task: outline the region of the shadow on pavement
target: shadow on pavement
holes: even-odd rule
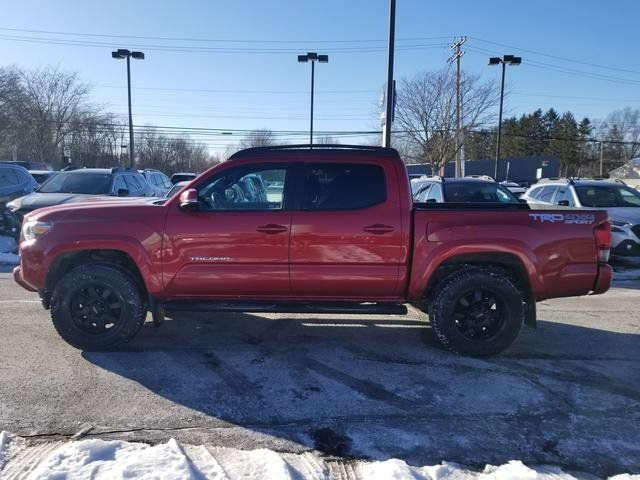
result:
[[[543,321],[536,332],[525,330],[508,353],[489,359],[464,358],[442,351],[431,338],[426,318],[394,317],[380,318],[309,316],[267,318],[248,314],[180,314],[157,330],[148,323],[126,352],[82,353],[86,361],[142,385],[152,393],[196,412],[192,427],[219,428],[201,441],[217,444],[221,430],[242,427],[245,436],[266,437],[335,455],[382,459],[396,457],[415,464],[431,464],[446,460],[472,465],[499,464],[515,458],[531,463],[549,463],[599,474],[640,471],[640,368],[639,336]],[[256,448],[255,442],[244,440],[246,448]]]

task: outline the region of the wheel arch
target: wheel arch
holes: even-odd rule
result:
[[[146,297],[148,289],[143,276],[139,267],[129,253],[123,250],[117,249],[84,249],[61,253],[55,257],[47,273],[45,280],[45,294],[50,294],[57,282],[67,273],[72,269],[78,266],[92,264],[99,264],[117,268],[127,274],[140,289],[142,294]]]
[[[525,309],[525,325],[536,328],[536,315],[535,298],[529,276],[525,265],[517,255],[509,253],[497,252],[482,252],[456,255],[445,260],[436,267],[428,281],[421,300],[422,307],[426,312],[437,289],[444,279],[463,268],[493,268],[504,272],[522,293]]]

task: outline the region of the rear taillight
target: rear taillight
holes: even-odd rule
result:
[[[607,263],[609,259],[611,242],[611,225],[608,221],[600,224],[596,226],[594,230],[594,234],[596,243],[597,253],[597,258],[598,262],[603,263]]]

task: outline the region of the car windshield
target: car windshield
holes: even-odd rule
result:
[[[495,183],[487,182],[453,182],[448,183],[444,182],[444,189],[446,202],[454,202],[475,203],[488,202],[511,203],[518,203],[518,199],[507,189]]]
[[[575,189],[581,204],[586,207],[597,207],[601,208],[610,207],[640,207],[640,194],[627,186],[619,185],[597,185],[593,186],[576,186]]]
[[[112,175],[108,174],[96,173],[64,172],[56,175],[43,184],[37,191],[41,193],[66,193],[89,194],[107,194],[109,190]]]

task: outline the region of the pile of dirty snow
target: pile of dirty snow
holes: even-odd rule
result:
[[[18,247],[17,243],[14,238],[5,236],[0,236],[0,264],[4,264],[15,265],[19,263],[19,257],[17,254]]]
[[[445,462],[435,466],[413,467],[398,459],[375,462],[335,459],[324,459],[310,452],[299,454],[280,453],[265,449],[246,451],[230,448],[181,445],[174,440],[153,446],[145,444],[92,439],[27,446],[24,440],[1,432],[0,437],[0,477],[37,480],[72,479],[118,479],[125,478],[146,479],[165,478],[176,480],[214,479],[219,480],[253,480],[322,479],[337,478],[346,479],[405,480],[427,479],[432,480],[565,480],[581,478],[594,478],[588,475],[577,477],[556,467],[547,466],[531,468],[518,461],[512,461],[500,466],[488,466],[481,472],[473,471],[459,465]],[[630,480],[635,477],[625,474],[611,478],[617,480]]]

